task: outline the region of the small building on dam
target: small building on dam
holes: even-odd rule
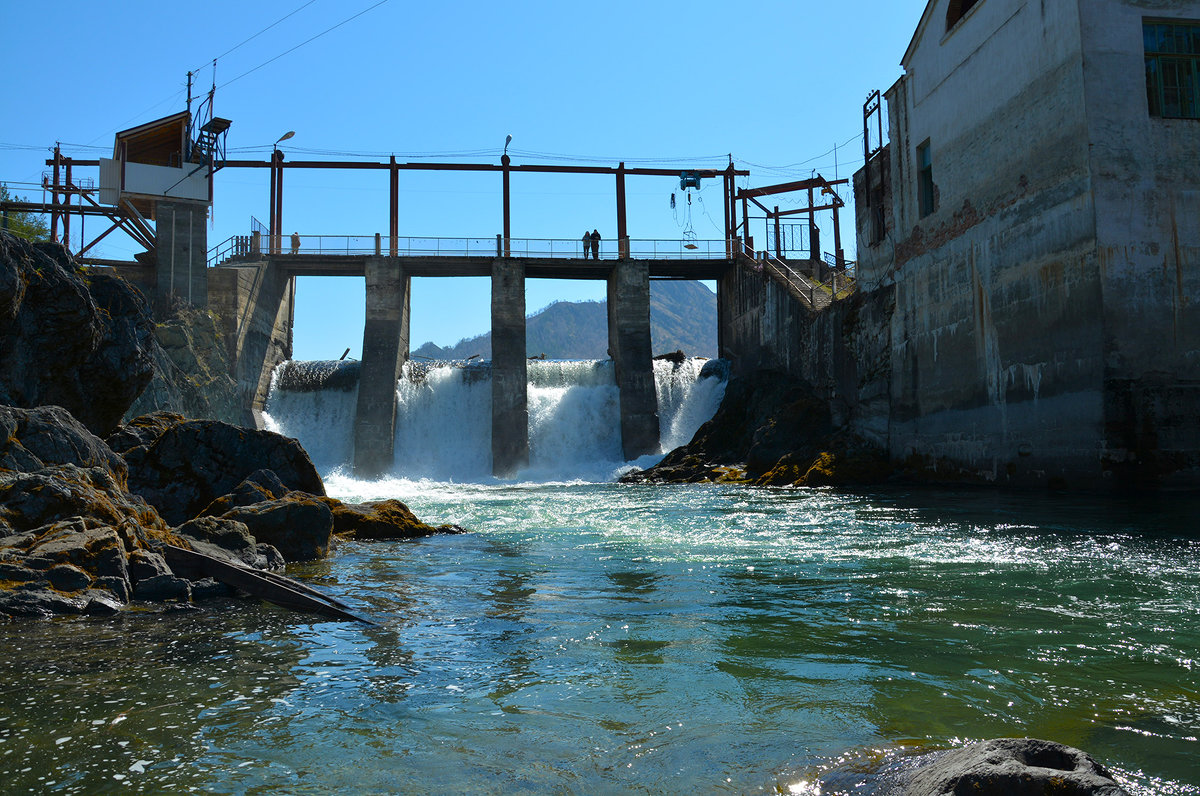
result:
[[[885,93],[888,143],[867,149],[866,165],[854,176],[860,295],[811,323],[805,339],[758,339],[782,352],[784,361],[824,386],[854,429],[935,478],[1076,489],[1189,488],[1200,486],[1200,91],[1200,1],[1152,2],[1133,0],[930,0],[903,59],[904,75]]]

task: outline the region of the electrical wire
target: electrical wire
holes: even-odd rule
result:
[[[191,71],[198,72],[205,67],[209,66],[212,61],[218,61],[289,18],[305,8],[313,4],[317,0],[310,0],[302,5],[241,42],[203,65]]]
[[[388,0],[380,0],[376,3],[349,17],[319,33],[237,76],[221,84],[218,88],[224,88],[304,46],[316,40],[376,8],[390,1]]]

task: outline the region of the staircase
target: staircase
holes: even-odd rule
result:
[[[756,259],[745,253],[739,257],[739,264],[767,275],[810,311],[816,313],[828,309],[835,300],[841,300],[853,295],[856,289],[856,281],[844,272],[833,271],[830,281],[822,283],[812,276],[807,275],[783,260],[764,252]],[[819,273],[820,261],[806,260],[808,274]]]

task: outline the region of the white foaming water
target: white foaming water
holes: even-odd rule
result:
[[[357,385],[349,389],[327,389],[311,391],[281,390],[277,388],[279,369],[273,374],[267,407],[263,414],[267,429],[299,440],[322,475],[333,473],[351,463],[353,455],[353,430],[357,401]]]
[[[530,464],[517,480],[524,482],[610,481],[632,466],[648,467],[670,450],[688,442],[702,423],[712,416],[725,392],[724,375],[700,377],[705,360],[658,361],[654,363],[662,443],[659,453],[626,463],[621,449],[619,397],[611,361],[529,361],[528,392]],[[397,389],[398,401],[394,464],[387,480],[490,483],[497,481],[491,475],[491,381],[487,365],[406,363]],[[266,414],[269,429],[300,439],[322,474],[340,482],[348,477],[353,454],[353,428],[357,390],[328,389],[302,393],[279,389],[273,384]]]

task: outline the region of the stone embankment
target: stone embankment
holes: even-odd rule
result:
[[[117,425],[148,384],[163,377],[165,361],[183,373],[195,346],[196,318],[155,326],[142,295],[117,278],[79,268],[59,245],[29,243],[0,232],[0,614],[35,616],[112,613],[135,601],[187,602],[234,594],[229,582],[257,582],[242,572],[278,572],[286,563],[324,557],[336,538],[400,539],[462,529],[423,524],[398,500],[351,507],[329,497],[309,457],[295,440],[214,420],[189,420],[180,414],[157,412]],[[211,368],[195,367],[195,395],[216,379]],[[203,554],[212,565],[200,567],[180,550]],[[224,584],[209,576],[209,572],[235,572]],[[201,358],[219,362],[212,340]],[[180,343],[170,356],[163,348],[163,338]]]
[[[780,372],[762,370],[731,379],[717,413],[697,431],[690,443],[669,453],[659,464],[644,471],[636,471],[621,478],[625,483],[673,483],[730,482],[769,486],[837,486],[880,483],[894,474],[885,452],[834,426],[827,402],[820,399],[805,382]]]

